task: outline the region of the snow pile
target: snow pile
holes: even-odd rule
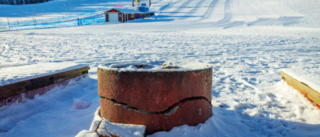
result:
[[[228,111],[226,112],[221,108],[217,106],[214,106],[214,110],[212,112],[213,116],[209,118],[206,122],[202,124],[198,124],[197,126],[190,126],[184,125],[177,127],[173,128],[171,131],[167,132],[168,131],[156,132],[148,137],[161,137],[166,136],[166,137],[189,136],[191,137],[196,136],[229,136],[231,137],[235,135],[240,136],[253,136],[253,134],[249,133],[247,128],[237,119],[237,115],[232,111]],[[99,107],[94,116],[94,120],[93,120],[89,130],[84,130],[80,131],[76,137],[95,137],[99,135],[103,135],[107,136],[114,135],[121,137],[140,137],[144,136],[145,126],[141,125],[137,125],[121,124],[113,123],[101,118],[99,115]],[[215,105],[219,105],[216,102]]]
[[[82,130],[81,133],[80,131],[76,137],[98,137],[99,135],[102,136],[109,136],[128,137],[144,137],[145,128],[147,128],[143,125],[139,125],[123,124],[114,123],[110,122],[107,120],[100,117],[99,112],[100,108],[99,107],[95,113],[94,118],[94,119],[89,130]]]

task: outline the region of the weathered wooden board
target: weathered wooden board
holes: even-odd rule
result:
[[[37,94],[43,94],[54,87],[54,85],[65,85],[67,84],[63,84],[68,80],[88,73],[89,68],[90,67],[86,66],[85,67],[75,68],[77,69],[68,70],[63,72],[55,73],[26,80],[1,86],[0,87],[0,106],[6,105],[16,101],[17,100],[21,100],[21,98],[32,98]],[[25,95],[20,95],[23,94]]]
[[[297,90],[307,98],[315,105],[319,108],[320,108],[320,92],[317,91],[309,86],[308,87],[308,83],[305,83],[298,80],[298,79],[291,76],[283,71],[280,72],[282,79],[288,83],[291,86]]]

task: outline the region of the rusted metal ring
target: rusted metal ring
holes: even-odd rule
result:
[[[212,114],[211,98],[212,80],[212,68],[208,66],[193,69],[188,67],[188,69],[172,65],[164,65],[157,69],[151,68],[155,66],[147,64],[135,64],[114,64],[102,65],[98,67],[98,88],[101,104],[101,117],[108,119],[111,122],[129,124],[135,124],[146,125],[146,134],[151,134],[158,131],[167,131],[177,126],[185,124],[193,126],[206,121]]]

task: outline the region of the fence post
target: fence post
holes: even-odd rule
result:
[[[9,19],[7,18],[8,29],[10,30],[10,28]]]
[[[33,18],[34,29],[35,28],[36,30],[36,19]]]

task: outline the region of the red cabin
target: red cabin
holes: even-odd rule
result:
[[[105,12],[106,18],[106,22],[112,22],[114,23],[121,22],[121,23],[129,20],[133,20],[135,19],[148,17],[154,14],[151,12],[143,12],[137,11],[134,9],[115,8],[113,8]]]
[[[126,20],[122,17],[124,17],[124,13],[119,10],[115,9],[111,9],[105,12],[106,16],[106,22],[123,22]]]

